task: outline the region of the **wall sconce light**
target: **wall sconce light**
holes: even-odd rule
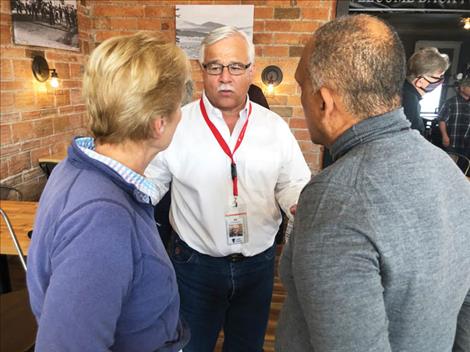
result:
[[[58,75],[55,69],[50,69],[48,64],[45,58],[41,56],[37,55],[38,56],[34,56],[32,64],[32,69],[34,77],[40,82],[46,82],[50,78],[50,83],[51,87],[56,88],[59,86]]]
[[[280,84],[282,82],[283,76],[281,69],[277,66],[272,65],[268,66],[262,71],[261,78],[263,82],[266,86],[266,92],[268,96],[273,96],[274,94],[274,88]]]
[[[470,17],[465,17],[467,18],[462,18],[461,21],[463,24],[463,28],[466,30],[470,30]]]

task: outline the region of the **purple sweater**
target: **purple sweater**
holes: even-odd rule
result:
[[[54,169],[41,197],[28,258],[27,282],[32,309],[39,326],[35,351],[140,351],[179,351],[189,339],[189,332],[179,319],[179,297],[174,270],[158,235],[151,205],[141,203],[133,197],[135,187],[127,183],[109,167],[88,157],[73,143],[69,150],[68,158]]]

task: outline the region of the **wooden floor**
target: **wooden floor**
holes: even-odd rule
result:
[[[280,254],[282,248],[278,245],[275,268],[275,278],[273,294],[269,319],[268,326],[265,337],[264,352],[274,352],[274,345],[275,331],[280,311],[286,295],[279,278],[278,273],[278,266]],[[17,257],[10,256],[8,257],[12,289],[13,290],[19,290],[26,287],[25,274]],[[221,352],[223,343],[223,333],[221,332],[214,352]]]
[[[275,277],[273,293],[269,319],[268,325],[265,337],[264,348],[264,352],[274,352],[274,348],[275,332],[281,308],[286,296],[286,292],[282,286],[278,273],[279,259],[282,248],[281,246],[277,246],[277,251],[275,269]],[[221,352],[223,343],[223,333],[221,332],[214,352]]]

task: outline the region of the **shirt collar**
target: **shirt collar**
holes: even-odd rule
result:
[[[223,116],[221,110],[215,107],[211,104],[204,91],[202,97],[209,119],[215,118],[223,120]],[[240,121],[244,121],[248,116],[249,109],[249,105],[250,103],[248,95],[247,96],[244,108],[240,111]]]
[[[330,149],[331,154],[334,160],[338,159],[350,150],[359,145],[368,143],[386,137],[391,133],[395,133],[403,131],[408,131],[410,128],[410,124],[404,115],[403,108],[401,108],[377,116],[366,118],[345,131],[333,144]]]
[[[93,138],[89,137],[81,137],[76,139],[76,144],[87,156],[108,166],[119,175],[128,183],[135,186],[134,196],[139,202],[147,204],[151,202],[153,205],[157,205],[158,193],[154,184],[148,180],[148,179],[132,170],[121,163],[111,158],[98,153],[95,150],[95,143]]]

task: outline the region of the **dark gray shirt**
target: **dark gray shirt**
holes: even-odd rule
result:
[[[411,130],[401,109],[362,121],[344,133],[331,148],[335,163],[313,178],[301,194],[292,237],[284,248],[280,268],[282,281],[288,293],[277,328],[276,351],[289,352],[373,352],[433,352],[470,351],[470,183],[447,155],[421,137],[417,131]]]

